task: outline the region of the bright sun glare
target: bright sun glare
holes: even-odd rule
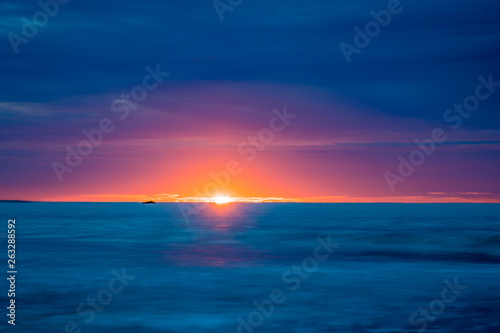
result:
[[[231,203],[231,198],[226,196],[217,196],[213,199],[215,203],[220,205],[229,203],[230,201]]]

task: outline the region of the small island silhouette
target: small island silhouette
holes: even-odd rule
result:
[[[143,204],[156,204],[156,202],[152,201],[147,201],[145,202],[141,203]]]

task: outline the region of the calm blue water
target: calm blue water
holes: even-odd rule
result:
[[[500,332],[500,205],[486,204],[233,204],[225,206],[210,206],[188,223],[184,221],[177,204],[144,205],[132,203],[0,203],[2,222],[2,252],[6,253],[6,227],[8,218],[16,218],[17,244],[16,328],[11,332],[65,332],[65,326],[69,321],[68,332],[192,332],[418,332]],[[326,239],[341,245],[324,261],[308,261],[308,272],[301,268],[305,258],[314,257],[318,237]],[[445,278],[452,282],[456,278],[461,289],[451,302],[452,292],[447,293],[448,303],[441,301]],[[4,281],[1,285],[2,327],[6,326],[7,286]],[[270,295],[274,289],[281,291],[281,304],[271,304]],[[266,305],[264,315],[252,304],[255,300]],[[123,272],[127,275],[120,282],[111,271]],[[97,300],[93,308],[87,300],[99,296],[102,303]],[[6,258],[2,264],[2,276],[6,274]],[[301,275],[292,271],[294,264],[299,268]]]

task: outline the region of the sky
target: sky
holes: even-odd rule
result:
[[[0,68],[3,80],[0,92],[0,199],[59,201],[190,201],[224,194],[245,201],[352,202],[500,202],[499,170],[500,162],[500,3],[496,1],[372,1],[351,0],[323,1],[268,0],[264,1],[192,1],[120,1],[119,5],[113,2],[66,0],[48,7],[51,15],[43,14],[37,1],[6,1],[0,4],[1,19]],[[94,133],[94,144],[82,133]],[[466,103],[468,110],[453,107]],[[420,149],[415,140],[426,143]],[[373,24],[376,15],[382,23]]]

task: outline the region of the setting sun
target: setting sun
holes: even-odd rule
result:
[[[213,202],[220,205],[225,204],[231,202],[231,198],[226,196],[216,196],[218,197],[214,197],[213,201],[215,201]]]

